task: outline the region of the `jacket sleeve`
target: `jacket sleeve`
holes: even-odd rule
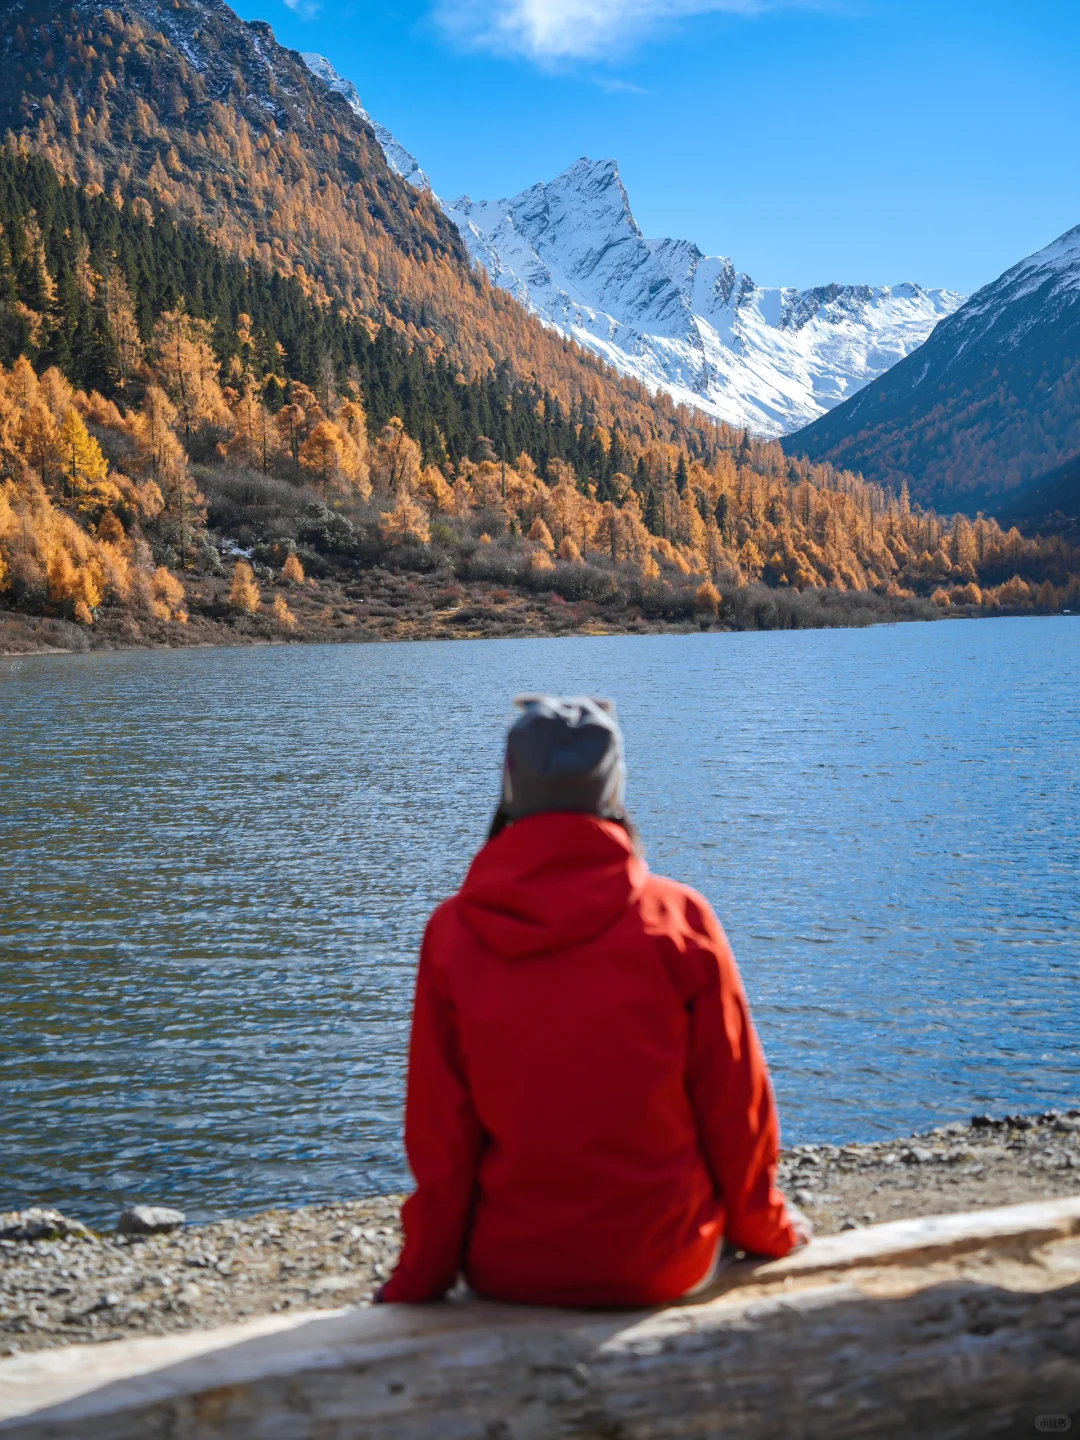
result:
[[[700,966],[698,987],[690,1002],[690,1041],[687,1083],[705,1155],[725,1211],[725,1236],[735,1247],[757,1254],[780,1257],[792,1250],[797,1240],[782,1195],[775,1183],[779,1144],[779,1124],[766,1063],[753,1023],[737,966],[725,934],[706,902],[697,896],[687,914],[694,934],[691,943]]]
[[[482,1132],[472,1104],[461,1057],[451,1001],[440,989],[438,970],[432,962],[431,924],[421,949],[409,1052],[405,1130],[406,1150],[417,1188],[402,1208],[404,1243],[399,1262],[380,1296],[386,1302],[425,1302],[439,1299],[454,1285],[462,1264],[482,1144]]]

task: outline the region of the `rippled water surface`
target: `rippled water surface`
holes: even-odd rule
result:
[[[522,688],[616,696],[628,739],[632,803],[653,867],[698,886],[715,905],[735,944],[773,1070],[787,1140],[869,1138],[972,1113],[1079,1101],[1080,622],[1062,618],[917,625],[850,631],[287,648],[33,658],[0,662],[0,1207],[54,1201],[89,1219],[107,1217],[132,1198],[178,1203],[196,1216],[399,1189],[407,1180],[399,1131],[408,1015],[417,942],[429,910],[457,886],[489,820],[510,696]]]

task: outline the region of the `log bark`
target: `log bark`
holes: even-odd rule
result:
[[[782,1262],[734,1267],[701,1301],[652,1312],[567,1312],[469,1302],[426,1307],[388,1307],[274,1317],[214,1331],[49,1351],[0,1363],[0,1436],[24,1440],[607,1440],[853,1440],[857,1437],[944,1440],[1037,1434],[1039,1417],[1068,1417],[1080,1431],[1080,1199],[871,1227],[824,1239]]]

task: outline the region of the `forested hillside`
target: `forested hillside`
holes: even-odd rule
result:
[[[11,615],[44,616],[111,643],[356,634],[522,633],[615,624],[819,624],[961,609],[1052,609],[1080,598],[1077,552],[1063,542],[1026,539],[987,520],[944,519],[850,473],[785,457],[782,449],[656,401],[551,335],[467,267],[438,212],[389,173],[367,128],[266,35],[213,3],[158,9],[148,0],[135,12],[11,5],[0,20],[0,105],[11,128],[0,152],[0,602]]]
[[[1003,523],[1014,524],[1027,534],[1039,533],[1060,535],[1075,544],[1080,542],[1080,455],[1075,457],[1006,497],[1002,509]]]
[[[268,270],[295,277],[304,293],[356,317],[387,325],[432,353],[446,352],[453,369],[473,378],[507,365],[514,376],[557,394],[564,408],[586,400],[605,424],[618,417],[650,438],[694,440],[704,432],[686,412],[609,372],[603,363],[553,334],[469,265],[456,231],[427,193],[416,191],[389,170],[372,130],[261,23],[245,24],[220,0],[142,0],[114,11],[87,0],[59,9],[40,0],[9,0],[0,13],[0,130],[51,161],[59,173],[148,213],[163,205],[179,222],[204,228],[227,254],[258,260]]]
[[[306,295],[298,279],[222,253],[201,231],[181,228],[160,208],[116,205],[108,196],[61,182],[49,161],[0,150],[0,363],[10,365],[23,354],[40,370],[55,364],[75,386],[118,401],[141,402],[145,389],[144,357],[153,346],[160,316],[179,310],[205,329],[219,373],[251,389],[273,415],[282,410],[288,382],[301,382],[317,394],[346,380],[362,391],[369,422],[375,430],[397,415],[422,446],[425,460],[450,467],[471,455],[482,435],[497,457],[511,459],[526,450],[542,472],[553,458],[567,461],[582,481],[592,474],[605,496],[613,473],[627,468],[618,422],[606,449],[596,437],[597,423],[586,402],[566,412],[556,396],[513,378],[508,363],[466,382],[443,351],[427,351],[390,326],[374,327]]]

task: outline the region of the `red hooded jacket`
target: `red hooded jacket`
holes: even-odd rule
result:
[[[629,1307],[669,1301],[683,1294],[706,1276],[722,1233],[739,1248],[776,1257],[788,1253],[796,1239],[774,1180],[779,1130],[767,1072],[729,943],[706,901],[688,888],[650,875],[621,826],[582,814],[546,813],[517,822],[480,850],[458,895],[441,905],[429,922],[421,951],[409,1059],[405,1142],[417,1189],[403,1206],[404,1249],[382,1298],[421,1303],[442,1297],[460,1273],[482,1295],[518,1303]]]

